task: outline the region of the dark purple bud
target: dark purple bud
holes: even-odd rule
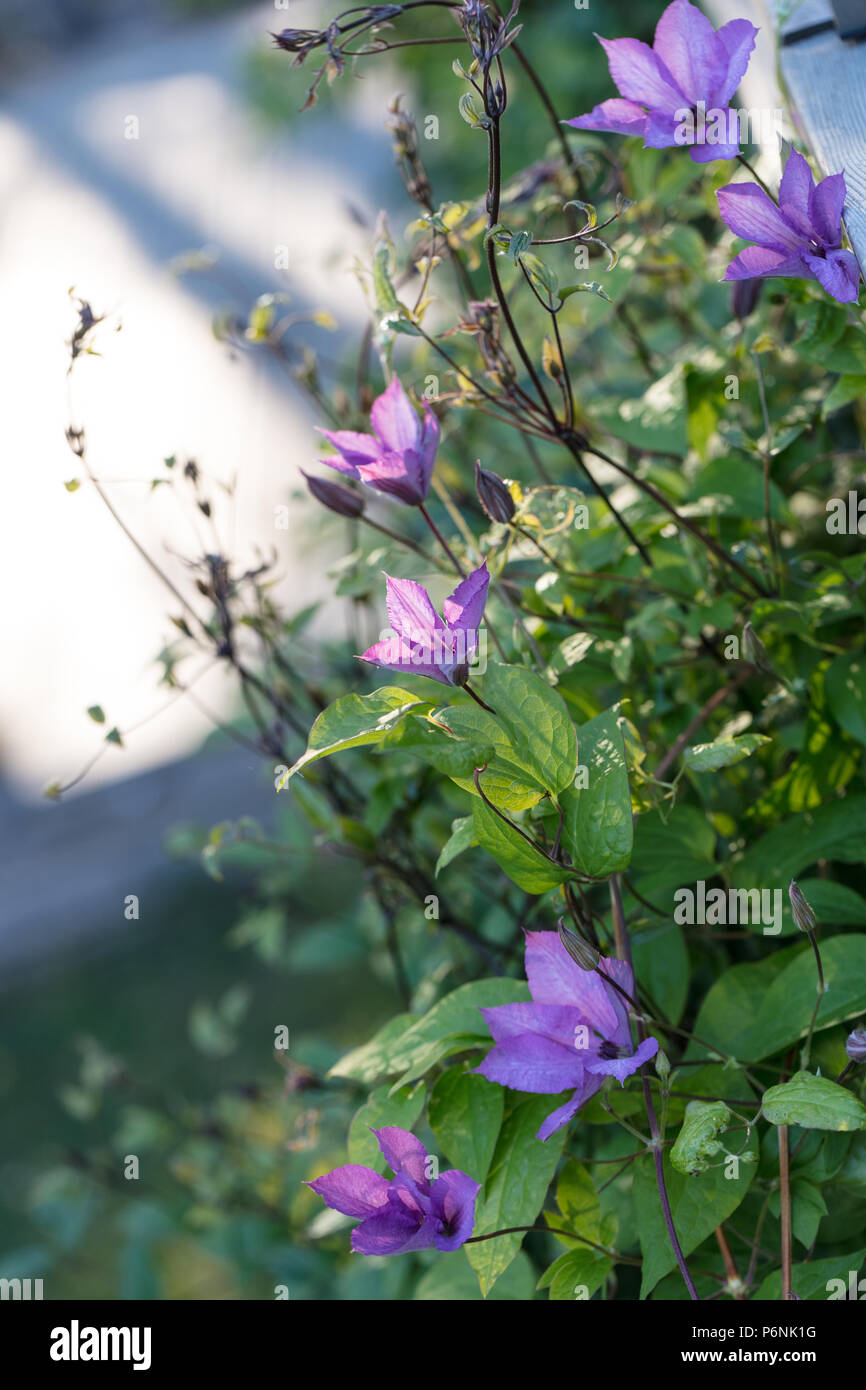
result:
[[[477,459],[476,464],[476,485],[478,497],[484,512],[492,521],[507,524],[512,520],[516,509],[514,501],[509,489],[501,478],[493,472],[483,469]]]
[[[794,923],[801,930],[808,933],[814,932],[817,924],[814,912],[794,880],[791,881],[788,889]]]
[[[467,686],[470,673],[470,667],[468,662],[463,662],[456,666],[451,673],[451,681],[455,686],[462,687]]]
[[[733,315],[740,321],[745,321],[751,314],[757,305],[763,290],[763,281],[757,277],[752,279],[734,281],[731,296],[731,307]]]
[[[339,515],[350,518],[357,518],[363,515],[364,505],[362,498],[348,487],[336,482],[310,475],[301,470],[309,491],[313,497],[329,510]]]
[[[860,1028],[852,1031],[846,1040],[845,1048],[847,1055],[852,1062],[859,1063],[866,1063],[866,1028]]]

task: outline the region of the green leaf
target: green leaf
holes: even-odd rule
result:
[[[511,880],[527,893],[540,895],[565,882],[571,876],[568,871],[551,862],[540,850],[536,849],[515,829],[506,824],[490,807],[479,800],[473,811],[474,831],[478,844],[492,856]],[[480,781],[486,791],[486,775]]]
[[[555,1099],[543,1094],[519,1100],[505,1120],[495,1150],[483,1196],[479,1197],[474,1235],[480,1235],[511,1227],[535,1224],[560,1157],[565,1137],[565,1129],[544,1142],[535,1137],[544,1119],[556,1105]],[[516,1256],[523,1241],[523,1233],[494,1238],[465,1247],[469,1261],[477,1273],[483,1297],[487,1297],[498,1279]]]
[[[589,1299],[606,1280],[612,1268],[612,1259],[586,1246],[568,1251],[551,1264],[536,1285],[540,1289],[549,1287],[551,1301],[580,1301]]]
[[[816,999],[816,977],[814,956],[806,945],[790,947],[756,964],[733,966],[716,981],[705,998],[693,1031],[713,1045],[745,1062],[757,1061],[781,1051],[806,1035]],[[815,1026],[821,1030],[866,1010],[866,937],[859,935],[837,935],[820,944],[826,987]],[[686,1056],[700,1056],[703,1049],[692,1043]]]
[[[801,871],[823,859],[852,863],[862,863],[864,842],[866,838],[866,795],[859,794],[831,801],[813,810],[788,819],[761,837],[733,865],[733,882],[735,886],[787,887],[790,878],[799,878]]]
[[[825,689],[830,710],[839,725],[860,743],[866,744],[866,656],[862,653],[850,653],[838,657],[830,663],[825,676]]]
[[[350,1163],[363,1165],[383,1174],[387,1165],[372,1130],[393,1126],[408,1130],[412,1129],[423,1109],[426,1087],[420,1083],[412,1087],[406,1086],[394,1095],[390,1094],[387,1086],[380,1087],[372,1092],[366,1102],[356,1112],[351,1122],[348,1137],[348,1154]]]
[[[484,794],[503,811],[518,812],[536,804],[544,797],[544,788],[527,772],[511,742],[508,732],[495,718],[480,708],[455,705],[434,711],[427,723],[446,728],[454,736],[449,740],[447,734],[441,735],[439,746],[418,750],[436,767],[452,778],[456,784],[477,798],[478,793],[474,783],[474,768],[487,765],[484,775]],[[425,721],[419,720],[418,725],[423,727]]]
[[[421,1019],[405,1013],[392,1020],[370,1042],[346,1055],[333,1066],[329,1074],[368,1082],[382,1076],[403,1072],[423,1057],[429,1044],[461,1035],[480,1037],[489,1045],[489,1034],[479,1008],[530,1000],[529,989],[524,981],[497,978],[472,982],[458,988],[443,998]]]
[[[817,1076],[807,1071],[799,1071],[787,1082],[765,1090],[762,1100],[762,1113],[769,1122],[776,1125],[798,1125],[805,1129],[816,1129],[846,1132],[866,1128],[866,1106],[849,1091],[826,1078]]]
[[[700,772],[714,771],[740,762],[757,749],[771,741],[768,737],[758,734],[745,734],[737,737],[720,738],[708,744],[692,746],[686,749],[683,758],[685,765],[695,771]]]
[[[579,728],[578,747],[581,766],[587,768],[587,785],[579,790],[572,788],[562,793],[560,801],[564,814],[563,842],[577,871],[592,877],[603,878],[628,866],[631,856],[633,841],[632,809],[624,745],[615,710],[607,710]]]
[[[696,1177],[683,1175],[672,1168],[667,1152],[663,1159],[666,1185],[676,1232],[685,1256],[689,1255],[724,1221],[731,1216],[744,1198],[755,1175],[756,1165],[740,1160],[737,1177],[725,1178],[727,1163],[710,1169]],[[634,1164],[633,1199],[643,1260],[641,1298],[645,1298],[662,1277],[677,1265],[662,1213],[653,1160],[648,1156]],[[753,1133],[749,1148],[756,1153],[757,1142]]]
[[[576,1234],[596,1243],[601,1242],[601,1212],[598,1194],[588,1170],[575,1159],[569,1159],[564,1165],[557,1182],[556,1199],[561,1215],[561,1219],[550,1213],[546,1213],[549,1224],[553,1226],[566,1226]]]
[[[100,705],[94,705],[87,708],[87,714],[95,723],[104,724],[106,720],[105,712]]]
[[[429,1124],[443,1153],[453,1167],[463,1171],[482,1184],[486,1181],[500,1129],[504,1110],[505,1092],[503,1088],[492,1084],[483,1077],[451,1066],[437,1081],[431,1093],[428,1108]]]
[[[682,929],[675,923],[652,916],[649,921],[632,931],[632,949],[635,974],[655,1002],[671,1022],[677,1024],[685,1007],[689,982],[689,959]]]
[[[680,1173],[696,1176],[710,1168],[710,1160],[727,1151],[717,1136],[727,1128],[731,1118],[731,1111],[723,1101],[711,1102],[691,1101],[687,1104],[684,1120],[679,1134],[670,1151],[670,1163]]]
[[[577,757],[577,745],[574,727],[562,696],[540,677],[525,668],[490,662],[484,676],[484,698],[496,712],[495,721],[506,731],[511,747],[524,770],[554,798],[574,780]]]
[[[435,872],[435,877],[460,854],[478,843],[475,832],[472,815],[456,819],[452,823],[452,832],[442,849],[436,863]]]
[[[450,1056],[467,1051],[485,1049],[488,1040],[478,1033],[460,1032],[429,1041],[415,1053],[411,1062],[391,1088],[391,1094],[425,1074]]]
[[[806,1301],[824,1301],[849,1297],[850,1275],[854,1276],[855,1297],[860,1297],[857,1288],[857,1277],[866,1259],[866,1248],[858,1251],[794,1266],[792,1272],[792,1292],[796,1293],[799,1299]],[[781,1271],[777,1270],[768,1276],[752,1296],[752,1301],[780,1301],[782,1294]]]
[[[379,742],[404,718],[411,712],[429,708],[429,702],[420,701],[417,697],[398,687],[385,687],[365,696],[351,694],[338,699],[317,717],[310,732],[307,750],[288,772],[286,781],[312,762],[343,750]]]
[[[437,1254],[431,1267],[419,1280],[411,1297],[417,1301],[483,1301],[477,1277],[468,1263],[463,1250],[446,1254]],[[534,1268],[528,1257],[520,1251],[490,1295],[491,1301],[530,1301],[533,1297],[535,1278]]]
[[[800,889],[813,909],[820,926],[866,925],[866,900],[853,890],[845,885],[826,879],[799,879]]]

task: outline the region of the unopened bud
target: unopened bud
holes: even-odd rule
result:
[[[767,655],[764,645],[755,633],[750,621],[746,621],[743,631],[742,642],[743,652],[747,660],[763,671],[768,669]]]
[[[866,1063],[866,1028],[860,1028],[852,1031],[846,1040],[845,1049],[847,1055],[852,1062],[859,1063]]]
[[[669,1060],[667,1056],[663,1051],[659,1050],[656,1055],[655,1060],[655,1070],[662,1082],[667,1082],[670,1076],[671,1069]]]
[[[454,668],[451,674],[451,681],[456,686],[463,687],[467,685],[470,673],[470,667],[468,662],[462,662]]]
[[[788,891],[794,923],[801,931],[812,933],[817,925],[815,914],[795,881],[791,880]]]
[[[587,972],[596,971],[600,960],[600,953],[586,942],[560,919],[558,925],[558,932],[560,941],[570,956],[581,969]]]
[[[499,476],[488,470],[483,469],[477,459],[476,464],[476,489],[483,510],[492,521],[507,524],[511,521],[516,510],[514,500],[507,486]]]
[[[310,494],[325,507],[331,511],[348,518],[358,518],[364,513],[364,503],[361,497],[345,485],[315,476],[309,475],[302,470]]]
[[[741,280],[734,282],[731,295],[731,311],[738,320],[743,321],[749,317],[755,308],[761,296],[763,289],[763,283],[760,279]]]

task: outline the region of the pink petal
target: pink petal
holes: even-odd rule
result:
[[[429,644],[425,648],[394,636],[375,644],[357,658],[381,668],[408,674],[421,675],[445,683],[451,683],[444,671],[431,660],[424,660],[425,656],[430,657]]]
[[[584,1075],[584,1064],[578,1051],[535,1033],[525,1033],[496,1044],[476,1071],[490,1080],[508,1088],[530,1093],[555,1094],[571,1086],[580,1085]]]
[[[746,19],[734,19],[725,24],[717,31],[716,36],[723,46],[728,56],[728,69],[722,84],[713,94],[712,100],[714,104],[722,107],[727,106],[737,89],[747,69],[759,30]]]
[[[421,427],[418,417],[399,379],[395,376],[386,390],[373,404],[370,414],[371,423],[375,432],[388,451],[397,452],[416,447],[420,439]]]
[[[445,625],[435,610],[426,589],[415,581],[394,578],[386,575],[387,587],[386,602],[390,623],[394,632],[412,642],[425,639],[430,640],[432,633],[438,629],[444,629]]]
[[[623,98],[654,108],[671,112],[689,105],[654,51],[646,43],[630,38],[610,40],[597,36],[607,55],[611,75]]]
[[[359,466],[368,464],[381,455],[381,446],[378,440],[368,434],[352,431],[334,431],[318,430],[337,450],[342,460],[349,467],[343,467],[340,461],[330,458],[320,460],[345,472],[351,471],[357,476],[355,471]]]
[[[813,227],[827,246],[838,246],[841,241],[841,219],[847,191],[844,175],[840,173],[829,176],[819,182],[812,196],[810,210]]]
[[[364,1166],[351,1164],[342,1166],[319,1178],[306,1184],[322,1197],[326,1205],[351,1217],[367,1217],[377,1212],[387,1203],[390,1184],[383,1176]]]
[[[779,196],[780,206],[784,217],[800,234],[808,238],[813,235],[811,204],[814,191],[814,183],[811,171],[805,158],[796,150],[791,149],[780,184]]]
[[[397,1175],[401,1170],[407,1173],[424,1193],[429,1189],[429,1181],[426,1174],[426,1167],[428,1158],[427,1150],[422,1141],[410,1132],[397,1127],[385,1127],[379,1130],[373,1130],[387,1164]]]
[[[420,468],[416,457],[411,450],[403,454],[385,453],[373,462],[358,466],[358,476],[364,482],[379,491],[396,497],[407,505],[417,505],[423,501],[426,495],[426,488],[422,485]]]
[[[663,13],[656,27],[653,50],[687,99],[686,105],[694,105],[700,100],[710,103],[711,95],[724,83],[730,60],[724,44],[719,41],[711,23],[701,11],[685,0],[674,0]]]
[[[602,1083],[601,1078],[587,1076],[583,1085],[576,1090],[570,1100],[547,1116],[536,1135],[538,1139],[545,1140],[562,1128],[571,1120],[578,1111],[600,1088]]]
[[[647,118],[646,111],[636,103],[619,98],[611,98],[594,107],[590,113],[563,122],[575,128],[612,132],[627,135],[643,135]]]
[[[527,932],[525,961],[527,977],[534,1002],[542,1004],[564,1004],[575,1005],[589,1026],[611,1041],[627,1041],[618,1035],[622,1027],[625,1011],[613,987],[604,983],[597,972],[583,971],[569,955],[555,932]],[[628,967],[602,957],[600,963],[628,993],[632,993],[631,973]]]
[[[777,250],[796,251],[802,244],[802,239],[785,221],[770,197],[757,185],[749,183],[738,183],[725,186],[717,191],[717,195],[721,216],[731,231],[743,238]]]
[[[445,620],[452,629],[475,630],[479,627],[484,612],[490,579],[485,560],[481,565],[464,579],[444,602],[443,611]]]

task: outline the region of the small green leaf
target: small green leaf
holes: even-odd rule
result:
[[[475,831],[473,817],[469,816],[457,819],[452,822],[452,833],[440,852],[435,868],[435,877],[460,854],[478,843]]]
[[[745,734],[739,736],[717,739],[711,743],[692,746],[686,749],[683,759],[686,766],[697,772],[714,771],[737,764],[757,749],[771,741],[768,737],[758,734]]]
[[[95,723],[104,724],[106,720],[105,712],[100,705],[94,705],[87,708],[87,714]]]
[[[606,1280],[612,1268],[612,1260],[599,1252],[584,1246],[566,1252],[551,1264],[538,1282],[537,1289],[550,1288],[549,1297],[551,1301],[581,1301],[590,1299]]]
[[[728,1126],[732,1113],[724,1102],[708,1102],[692,1101],[687,1104],[684,1120],[679,1134],[670,1151],[670,1162],[678,1172],[695,1176],[709,1169],[711,1159],[726,1151],[717,1136]]]
[[[511,880],[528,893],[540,895],[564,882],[571,876],[568,871],[553,863],[540,849],[536,849],[519,831],[508,824],[493,810],[480,800],[473,810],[473,827],[478,844],[492,856]],[[480,784],[484,787],[483,777]]]
[[[787,1082],[770,1088],[763,1093],[762,1113],[769,1122],[776,1125],[798,1125],[803,1128],[829,1130],[845,1132],[866,1129],[866,1106],[849,1091],[834,1082],[806,1071],[799,1071]]]
[[[308,765],[319,759],[347,749],[379,742],[408,714],[429,708],[429,704],[399,687],[385,687],[366,696],[351,694],[338,699],[318,716],[310,732],[307,750],[285,776],[285,782]]]

